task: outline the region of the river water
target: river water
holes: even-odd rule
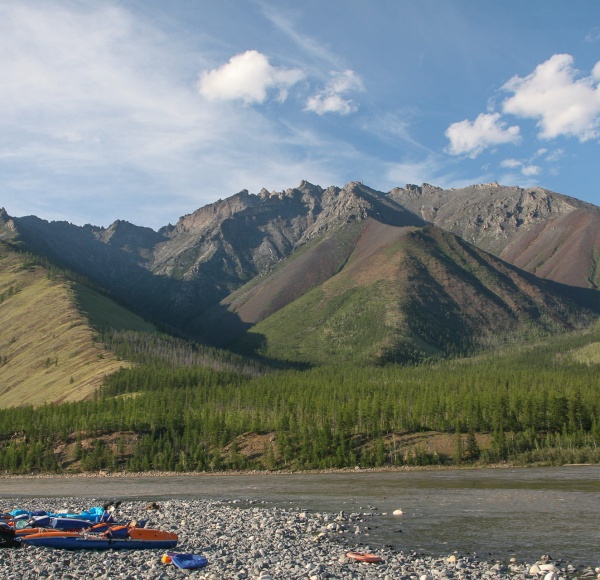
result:
[[[536,561],[543,554],[582,565],[600,565],[600,466],[573,466],[556,468],[533,468],[312,474],[226,475],[71,478],[16,478],[0,479],[0,512],[17,507],[18,498],[45,497],[73,497],[103,499],[136,499],[156,501],[179,498],[257,501],[273,506],[304,510],[371,514],[365,516],[365,525],[369,527],[368,535],[356,536],[356,540],[373,547],[387,544],[405,552],[414,551],[436,556],[446,556],[456,551],[462,555],[475,554],[478,558],[507,561],[512,557],[528,562]],[[392,512],[399,509],[405,513],[393,517]]]

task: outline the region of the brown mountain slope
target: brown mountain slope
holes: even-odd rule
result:
[[[560,215],[554,219],[538,224],[507,245],[499,255],[504,259],[538,276],[574,286],[600,288],[600,212],[590,211],[586,208],[578,208],[569,213]]]
[[[593,315],[561,292],[565,289],[557,284],[538,279],[469,244],[453,234],[432,226],[421,228],[391,226],[369,219],[362,223],[360,236],[348,260],[338,273],[260,322],[251,329],[252,344],[260,344],[263,354],[279,358],[315,362],[350,359],[366,362],[415,360],[425,356],[466,352],[475,347],[487,346],[508,340],[567,330],[585,324]],[[248,309],[255,297],[243,304]]]
[[[234,292],[221,302],[222,307],[209,313],[211,338],[218,344],[224,344],[248,328],[284,307],[315,287],[325,282],[339,271],[355,248],[356,242],[361,232],[360,222],[356,222],[307,244],[295,252],[277,268],[265,275],[256,277],[253,281]]]
[[[539,276],[569,285],[590,288],[600,288],[600,273],[597,264],[600,253],[600,208],[582,201],[537,187],[526,189],[489,184],[477,185],[461,189],[445,190],[425,184],[421,187],[412,185],[392,190],[389,194],[391,198],[439,227],[457,234],[467,241],[505,260]]]
[[[100,344],[94,341],[94,332],[81,308],[79,296],[91,292],[59,277],[51,276],[45,268],[27,264],[24,256],[14,252],[5,245],[0,245],[0,324],[2,331],[0,338],[0,408],[28,404],[38,405],[48,402],[81,400],[90,397],[100,385],[104,376],[128,364],[118,360]],[[105,298],[85,296],[84,301],[110,302]],[[119,309],[114,303],[111,308]]]

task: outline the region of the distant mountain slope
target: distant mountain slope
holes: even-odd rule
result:
[[[151,327],[110,301],[88,289],[49,273],[47,269],[29,261],[27,257],[14,251],[5,244],[0,244],[0,324],[2,331],[0,338],[0,407],[78,400],[89,398],[100,385],[105,375],[129,364],[118,360],[100,344],[94,341],[94,331],[85,312],[91,310],[113,328],[119,320],[122,327],[126,326],[149,329]]]
[[[568,288],[538,279],[507,264],[450,233],[435,227],[395,227],[367,218],[350,257],[338,273],[255,325],[249,333],[249,345],[260,345],[261,354],[283,359],[318,362],[347,360],[357,362],[414,361],[427,356],[466,352],[472,348],[574,328],[584,324],[593,315],[568,296]],[[270,285],[279,287],[283,295],[292,295],[283,282],[293,284],[284,267],[272,276],[281,280],[270,280]],[[263,300],[257,292],[239,307],[233,299],[230,307],[253,312],[252,304]]]
[[[420,187],[412,185],[391,190],[388,195],[395,201],[419,215],[425,220],[454,233],[473,244],[515,265],[539,276],[569,285],[600,289],[600,270],[597,265],[600,254],[600,207],[538,187],[526,189],[488,184],[476,185],[461,189],[446,190],[425,184]]]

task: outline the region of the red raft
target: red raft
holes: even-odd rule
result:
[[[380,563],[383,559],[375,554],[356,552],[350,551],[346,553],[346,557],[360,562],[373,563]]]

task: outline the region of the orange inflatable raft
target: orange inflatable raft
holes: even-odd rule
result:
[[[375,563],[379,563],[382,561],[381,557],[374,554],[357,552],[350,552],[352,551],[346,553],[346,557],[360,562]]]

